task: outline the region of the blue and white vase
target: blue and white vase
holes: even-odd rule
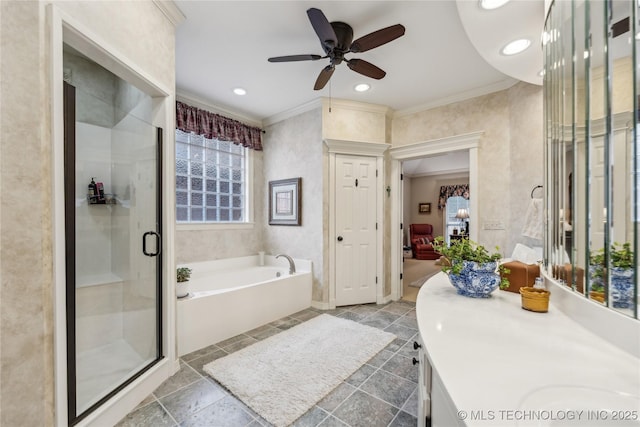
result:
[[[589,265],[589,291],[593,290],[594,286],[597,289],[603,287],[603,281],[602,277],[603,273],[603,268],[598,265]]]
[[[458,294],[475,298],[487,298],[499,286],[501,279],[497,271],[497,262],[481,263],[470,261],[463,261],[463,267],[460,274],[449,273],[449,278],[452,284],[456,289]]]
[[[631,308],[633,303],[633,296],[634,274],[633,269],[627,269],[619,267],[611,267],[611,292],[610,294],[613,308]]]

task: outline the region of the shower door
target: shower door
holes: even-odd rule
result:
[[[162,132],[150,124],[151,98],[124,82],[119,80],[115,96],[105,98],[65,83],[65,221],[66,233],[68,417],[70,426],[75,424],[108,400],[162,358],[161,327],[161,160]]]

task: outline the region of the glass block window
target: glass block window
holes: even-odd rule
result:
[[[246,190],[246,163],[247,149],[231,142],[205,138],[201,135],[176,130],[176,217],[178,222],[187,223],[222,222],[245,222]]]

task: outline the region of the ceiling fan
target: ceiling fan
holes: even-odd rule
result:
[[[351,70],[375,79],[382,79],[387,73],[374,65],[364,60],[355,58],[349,59],[343,57],[349,53],[357,53],[364,52],[382,45],[401,37],[405,32],[405,26],[398,24],[378,30],[353,41],[353,30],[351,26],[343,22],[329,22],[322,11],[316,8],[311,8],[306,11],[311,24],[320,40],[325,56],[311,54],[305,55],[293,55],[268,58],[268,62],[285,62],[315,60],[330,58],[330,63],[320,73],[314,85],[314,90],[322,90],[331,77],[336,66],[345,61]]]

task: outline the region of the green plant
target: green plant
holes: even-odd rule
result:
[[[605,251],[603,247],[590,254],[590,290],[596,292],[604,292],[604,287],[603,282],[606,274],[605,257]],[[609,251],[610,261],[610,266],[627,270],[634,267],[634,253],[631,248],[631,244],[627,242],[623,244],[614,242]]]
[[[189,280],[192,271],[190,268],[184,267],[179,267],[181,268],[177,268],[177,282],[185,282]]]
[[[634,253],[631,248],[631,244],[627,242],[622,244],[614,242],[610,249],[609,253],[611,266],[626,269],[633,268],[634,264]],[[590,254],[590,264],[597,267],[593,275],[595,277],[603,277],[605,264],[605,251],[603,247]]]
[[[449,247],[447,246],[442,236],[437,236],[432,244],[435,251],[446,257],[450,264],[443,266],[442,270],[447,273],[457,274],[461,274],[464,266],[463,261],[472,261],[481,264],[491,262],[497,262],[498,264],[498,270],[502,277],[501,278],[500,288],[505,290],[509,285],[509,281],[505,274],[511,273],[506,267],[498,262],[503,256],[499,253],[499,247],[496,247],[496,252],[491,253],[482,245],[469,239],[462,239],[454,240]]]

